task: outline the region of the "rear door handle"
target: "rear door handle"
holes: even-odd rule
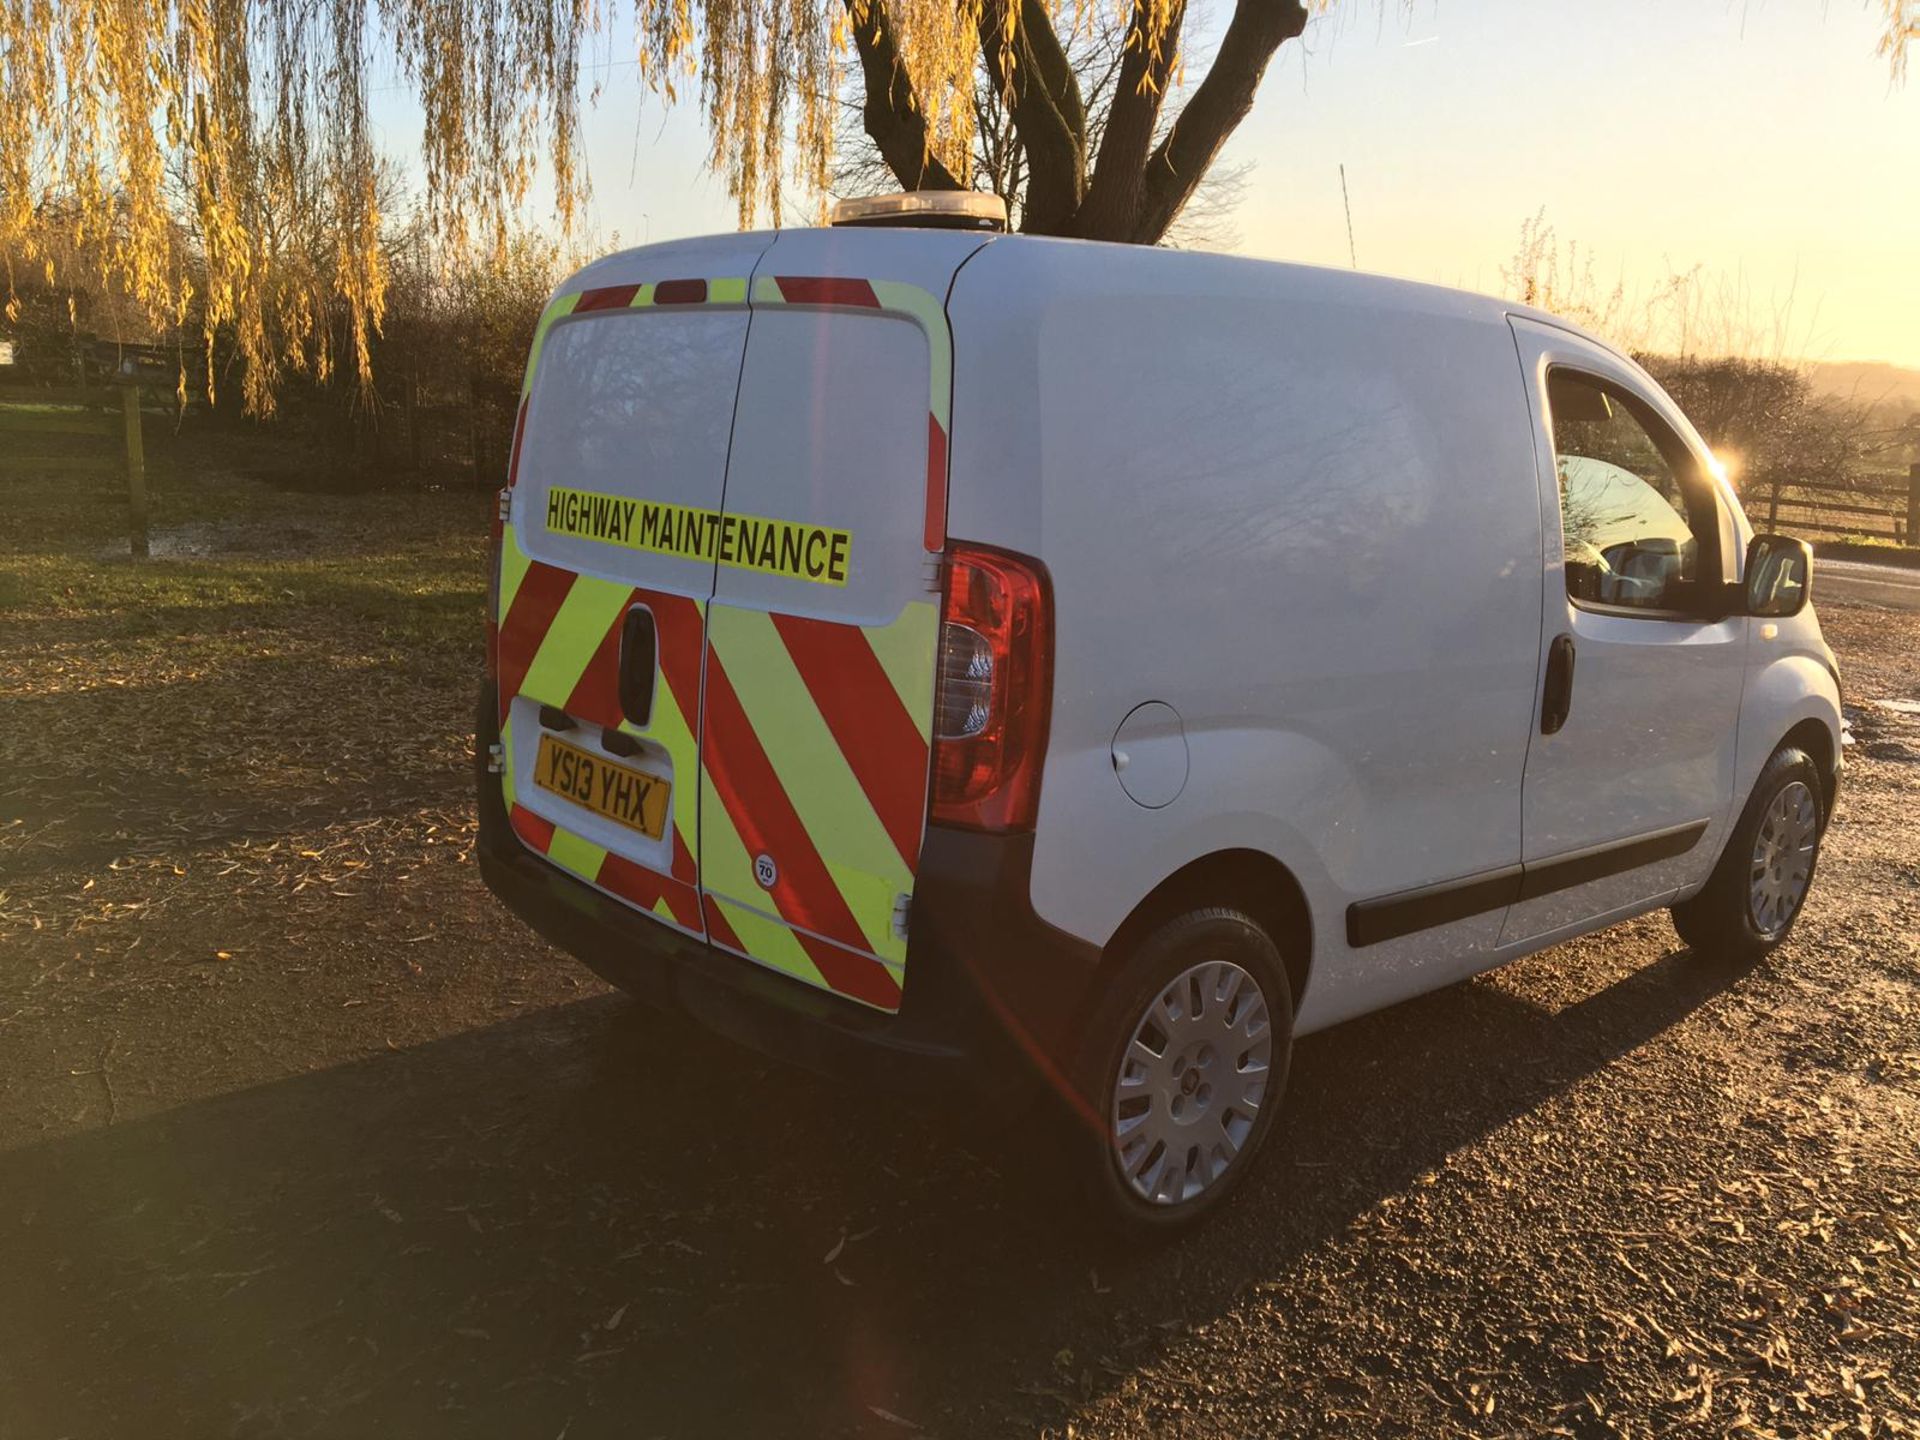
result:
[[[1572,698],[1575,663],[1575,648],[1573,638],[1563,633],[1553,640],[1549,649],[1541,715],[1541,733],[1550,735],[1560,731],[1569,716]]]
[[[628,613],[623,623],[619,658],[618,697],[622,713],[629,722],[643,728],[649,724],[657,667],[657,637],[654,617],[650,609],[636,605]]]

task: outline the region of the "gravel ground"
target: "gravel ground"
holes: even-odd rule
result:
[[[663,1435],[1902,1435],[1920,1421],[1920,716],[1879,702],[1920,699],[1920,616],[1829,608],[1859,739],[1812,903],[1791,947],[1744,972],[1682,950],[1663,916],[1628,924],[1303,1042],[1272,1162],[1215,1225],[1158,1253],[1124,1256],[1088,1244],[1032,1140],[1002,1145],[970,1119],[791,1073],[631,1005],[527,933],[484,894],[472,863],[464,748],[478,597],[472,502],[370,499],[338,511],[309,496],[292,532],[228,505],[217,542],[138,574],[27,539],[0,567],[0,1119],[0,1436]]]

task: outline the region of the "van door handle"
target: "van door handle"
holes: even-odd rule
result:
[[[650,610],[637,606],[628,612],[622,627],[618,676],[618,699],[623,716],[631,723],[643,728],[649,724],[657,667],[657,639],[654,617]]]
[[[1560,731],[1570,714],[1575,664],[1575,648],[1573,638],[1563,633],[1553,640],[1549,649],[1541,716],[1541,733],[1550,735]]]

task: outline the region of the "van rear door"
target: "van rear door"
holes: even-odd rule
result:
[[[951,396],[951,351],[943,305],[953,273],[986,237],[938,231],[784,231],[760,261],[727,473],[723,527],[707,635],[700,808],[701,876],[708,933],[717,946],[884,1010],[898,1009],[904,976],[907,920],[925,822],[938,634],[939,554],[945,543],[946,436]]]
[[[703,935],[697,841],[701,672],[730,430],[748,330],[750,276],[771,235],[747,235],[647,249],[593,266],[543,314],[528,365],[502,541],[497,650],[505,788],[511,820],[523,841],[578,878],[681,929]]]

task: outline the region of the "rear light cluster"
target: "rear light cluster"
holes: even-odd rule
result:
[[[512,489],[517,482],[521,447],[527,416],[527,402],[523,397],[516,417],[505,489],[498,494],[490,521],[490,537],[485,624],[485,657],[487,678],[493,682],[498,680],[498,651],[499,591],[502,554],[503,527]]]
[[[502,556],[503,524],[502,512],[507,504],[504,491],[495,502],[490,522],[490,535],[487,566],[487,583],[485,619],[485,655],[486,675],[489,681],[498,681],[498,648],[500,575]]]
[[[952,545],[946,556],[933,747],[932,820],[980,830],[1009,831],[1033,827],[1049,726],[1051,683],[1051,595],[1045,572],[1036,561],[983,547]]]

